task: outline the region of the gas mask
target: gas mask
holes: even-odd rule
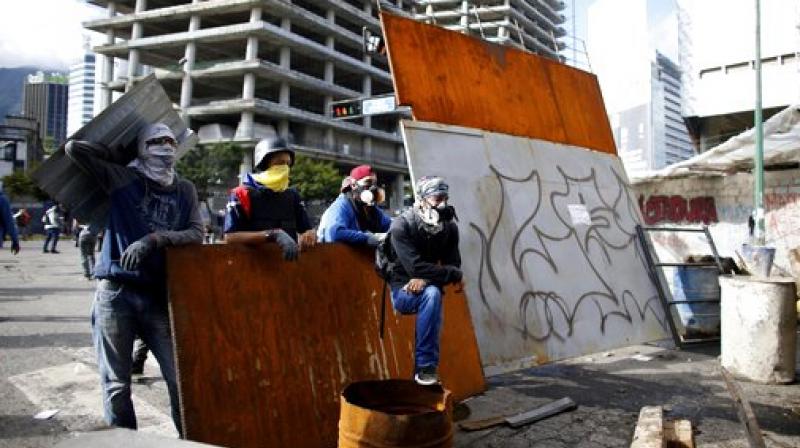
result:
[[[358,201],[368,206],[374,206],[385,201],[385,194],[384,189],[378,186],[374,178],[366,178],[356,182],[352,190],[353,197]]]

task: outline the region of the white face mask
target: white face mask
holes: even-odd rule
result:
[[[129,165],[151,180],[163,186],[169,186],[174,182],[175,174],[175,149],[171,145],[165,144],[159,145],[147,145],[137,159],[136,159]]]

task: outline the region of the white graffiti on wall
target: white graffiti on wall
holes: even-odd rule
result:
[[[484,365],[511,363],[534,356],[539,360],[562,358],[664,337],[666,328],[663,312],[648,274],[635,235],[635,225],[641,221],[636,199],[628,187],[618,158],[560,144],[416,122],[403,124],[412,175],[441,174],[451,183],[451,197],[460,218],[461,248],[469,302]],[[584,206],[592,222],[575,224],[569,206]]]

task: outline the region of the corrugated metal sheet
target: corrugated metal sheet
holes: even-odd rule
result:
[[[368,379],[411,378],[413,366],[414,317],[395,315],[387,301],[386,335],[382,341],[378,336],[382,282],[373,271],[371,251],[361,251],[342,245],[322,245],[302,254],[297,263],[283,262],[275,245],[256,246],[212,245],[170,249],[168,257],[170,301],[184,425],[188,439],[233,447],[332,447],[336,445],[340,392],[349,382]],[[444,322],[441,344],[441,375],[444,384],[458,400],[483,391],[485,387],[475,336],[464,296],[449,289],[445,297]]]
[[[163,122],[173,130],[179,142],[178,158],[196,144],[197,138],[186,125],[175,110],[171,101],[154,75],[149,75],[69,138],[102,143],[111,148],[115,157],[115,163],[127,164],[137,152],[127,149],[136,144],[136,137],[141,128],[149,123]],[[33,174],[33,178],[41,188],[57,201],[61,203],[80,221],[101,223],[106,216],[108,208],[108,199],[106,194],[99,188],[91,177],[87,175],[68,158],[63,149],[59,149],[56,153],[45,161]]]
[[[381,16],[398,105],[411,106],[414,119],[468,127],[573,145],[608,153],[617,154],[597,79],[594,75],[536,55],[382,12]]]

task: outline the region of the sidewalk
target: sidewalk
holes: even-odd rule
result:
[[[457,447],[629,447],[641,406],[664,405],[666,417],[690,419],[695,429],[698,447],[744,447],[748,446],[731,398],[717,370],[718,345],[698,346],[681,352],[650,345],[628,347],[489,378],[489,391],[466,402],[472,419],[522,412],[568,395],[577,403],[578,408],[518,429],[498,427],[476,432],[457,431],[455,441]],[[50,447],[79,433],[93,431],[103,427],[99,385],[91,340],[89,312],[95,283],[82,278],[79,253],[70,239],[59,242],[60,254],[42,254],[40,241],[24,241],[20,255],[14,258],[7,249],[0,251],[0,447]],[[752,405],[769,447],[800,447],[800,385],[768,386],[741,382],[742,389]],[[134,384],[134,395],[141,431],[174,438],[166,390],[155,363],[148,358],[145,382]],[[60,409],[50,420],[36,420],[31,416],[45,409]]]

